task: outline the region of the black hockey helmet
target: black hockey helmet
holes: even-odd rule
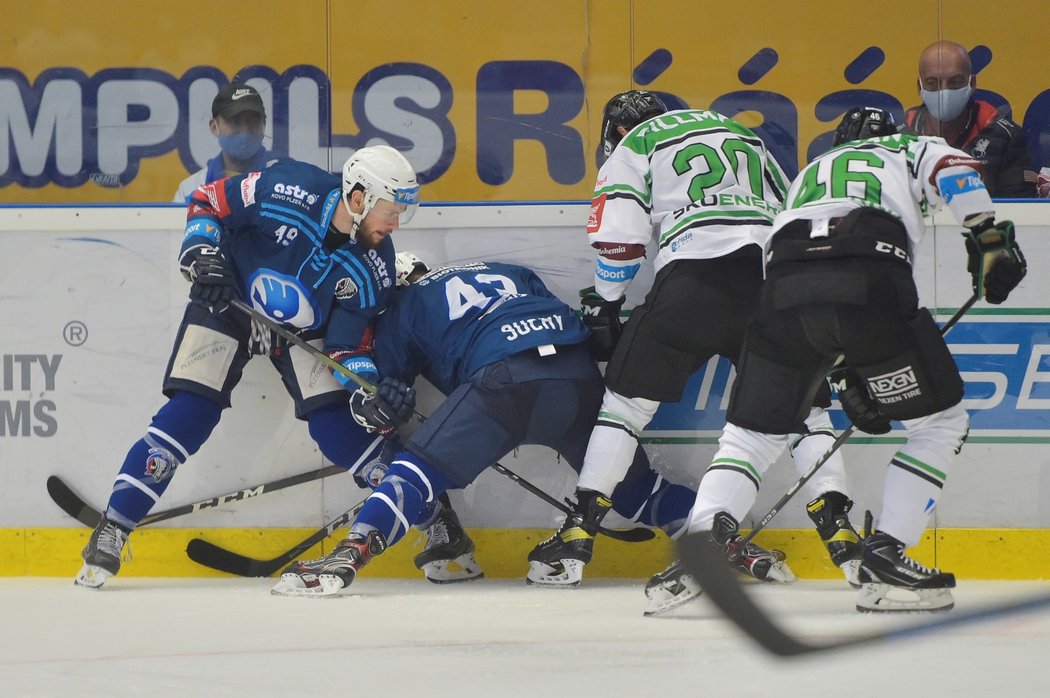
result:
[[[847,142],[883,136],[896,134],[898,130],[892,115],[888,111],[870,107],[856,107],[846,112],[836,129],[833,141],[833,146],[837,146]]]
[[[631,90],[614,95],[605,106],[601,134],[604,158],[608,158],[623,136],[616,129],[621,126],[628,130],[651,118],[662,114],[668,111],[665,105],[654,93],[643,90]]]

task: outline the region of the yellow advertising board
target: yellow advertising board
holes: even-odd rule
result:
[[[510,4],[471,0],[381,2],[377,0],[261,0],[248,6],[190,0],[176,5],[149,0],[133,3],[0,0],[8,39],[0,63],[0,202],[169,202],[181,180],[219,152],[209,126],[211,100],[219,88],[235,77],[258,88],[268,108],[267,148],[335,171],[355,148],[384,141],[404,151],[425,181],[424,198],[431,201],[578,200],[591,196],[603,105],[612,94],[635,86],[658,91],[673,105],[706,106],[738,118],[759,132],[791,175],[829,141],[827,134],[847,107],[864,103],[896,112],[917,103],[917,60],[924,46],[943,37],[963,44],[971,53],[981,98],[1012,106],[1014,120],[1024,125],[1036,168],[1050,162],[1050,72],[1038,58],[1050,39],[1050,6],[1034,1],[894,0],[863,7],[812,1],[732,3],[685,0],[543,0]]]

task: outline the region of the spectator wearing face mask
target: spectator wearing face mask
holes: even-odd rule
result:
[[[182,181],[173,199],[177,203],[187,203],[190,196],[198,186],[216,181],[223,178],[263,169],[275,159],[263,146],[263,138],[267,119],[264,104],[257,90],[243,83],[233,82],[219,91],[212,103],[212,117],[209,121],[211,133],[217,137],[221,149],[219,154],[207,162],[206,166]]]
[[[983,168],[983,180],[993,198],[1035,198],[1035,175],[1022,128],[1010,119],[1010,111],[1007,105],[998,109],[986,101],[975,99],[976,77],[973,73],[970,56],[963,46],[949,41],[937,41],[926,48],[920,56],[918,88],[923,104],[908,109],[902,132],[926,136],[941,136],[952,146],[970,154]]]

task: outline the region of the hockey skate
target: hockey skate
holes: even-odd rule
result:
[[[829,491],[805,505],[807,513],[815,525],[833,563],[841,569],[848,583],[855,588],[860,588],[859,573],[861,550],[860,536],[849,521],[848,514],[854,503],[843,494],[835,491]]]
[[[103,516],[92,533],[87,544],[81,553],[85,563],[75,579],[75,585],[98,590],[111,577],[120,571],[122,554],[127,543],[129,533],[107,519]],[[128,548],[128,558],[130,561],[130,548]]]
[[[372,530],[366,536],[352,532],[327,556],[315,560],[295,562],[282,573],[280,581],[271,589],[271,594],[279,596],[326,597],[337,596],[351,585],[357,574],[372,558],[385,550],[386,542],[380,532]]]
[[[925,567],[905,554],[904,544],[889,534],[874,531],[863,542],[859,577],[861,585],[856,607],[859,612],[917,612],[950,610],[955,604],[950,589],[955,588],[955,576],[950,573],[942,573],[938,569]]]
[[[658,616],[685,604],[701,594],[702,590],[697,580],[685,570],[680,561],[675,560],[669,567],[653,576],[646,585],[645,594],[648,600],[648,604],[644,616]]]
[[[427,529],[428,540],[422,552],[415,556],[414,563],[417,568],[422,570],[427,580],[434,583],[443,584],[474,580],[483,577],[483,572],[474,556],[475,545],[460,523],[457,515],[452,509],[443,508],[432,523]]]
[[[786,583],[795,582],[797,578],[788,566],[783,552],[767,550],[752,542],[742,544],[743,537],[738,534],[738,523],[728,512],[718,512],[715,516],[711,535],[713,540],[723,547],[727,559],[735,570],[746,576],[762,581]]]
[[[594,540],[599,524],[611,507],[611,501],[596,491],[577,490],[577,503],[574,507],[574,513],[568,516],[560,529],[551,537],[536,546],[528,556],[530,567],[526,579],[526,584],[550,588],[575,588],[582,580],[584,567],[592,559]]]

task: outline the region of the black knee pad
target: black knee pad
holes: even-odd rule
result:
[[[932,316],[927,309],[922,308],[910,324],[911,336],[902,340],[902,353],[890,360],[874,365],[856,367],[857,372],[867,381],[871,394],[878,403],[880,412],[887,417],[898,420],[913,419],[939,412],[960,402],[963,396],[964,386],[957,367]]]

